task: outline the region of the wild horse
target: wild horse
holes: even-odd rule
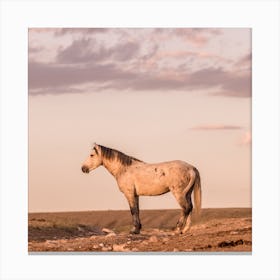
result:
[[[198,214],[201,208],[201,185],[199,172],[196,168],[186,162],[177,160],[173,161],[152,164],[144,162],[114,149],[95,144],[89,156],[83,164],[82,169],[83,173],[87,173],[102,165],[115,177],[120,190],[125,196],[129,204],[134,226],[130,232],[136,234],[140,233],[141,225],[139,217],[139,196],[151,196],[160,195],[171,191],[182,209],[181,214],[176,226],[176,231],[180,233],[185,233],[189,228],[191,224],[191,215],[193,208],[191,195],[194,191],[194,203]]]

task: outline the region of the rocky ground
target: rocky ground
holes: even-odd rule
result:
[[[172,227],[174,226],[179,215],[179,211],[175,210],[143,210],[141,216],[143,227],[141,234],[133,235],[128,233],[130,226],[130,217],[128,211],[106,211],[86,212],[29,214],[29,252],[219,252],[223,251],[232,252],[247,252],[252,250],[252,228],[251,209],[203,209],[200,219],[194,221],[192,226],[188,233],[184,234],[175,234]],[[102,229],[101,225],[107,226]]]

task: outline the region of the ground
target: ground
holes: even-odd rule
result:
[[[131,223],[130,211],[99,211],[77,212],[53,213],[29,213],[29,230],[28,234],[29,238],[28,247],[29,252],[43,252],[47,251],[56,252],[226,252],[252,252],[252,217],[251,208],[224,208],[212,209],[203,209],[199,219],[194,217],[191,229],[186,234],[177,234],[173,231],[181,210],[141,210],[141,219],[143,227],[141,234],[135,235],[129,234]]]

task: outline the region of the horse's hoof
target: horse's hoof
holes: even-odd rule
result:
[[[130,234],[140,234],[140,231],[130,231]]]
[[[188,227],[189,228],[185,228],[182,230],[182,234],[188,233],[190,228]]]
[[[140,229],[132,229],[130,232],[130,234],[140,234]]]
[[[182,234],[182,230],[180,228],[176,228],[175,231],[176,234]]]

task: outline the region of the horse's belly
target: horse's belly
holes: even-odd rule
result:
[[[156,195],[160,195],[165,193],[169,191],[169,184],[164,179],[152,178],[142,177],[141,179],[136,181],[135,184],[135,188],[138,195],[145,195],[149,196]]]
[[[169,188],[167,187],[159,187],[151,189],[150,188],[142,187],[140,186],[138,189],[137,191],[136,189],[137,195],[150,195],[148,196],[155,195],[159,195],[169,192]]]

